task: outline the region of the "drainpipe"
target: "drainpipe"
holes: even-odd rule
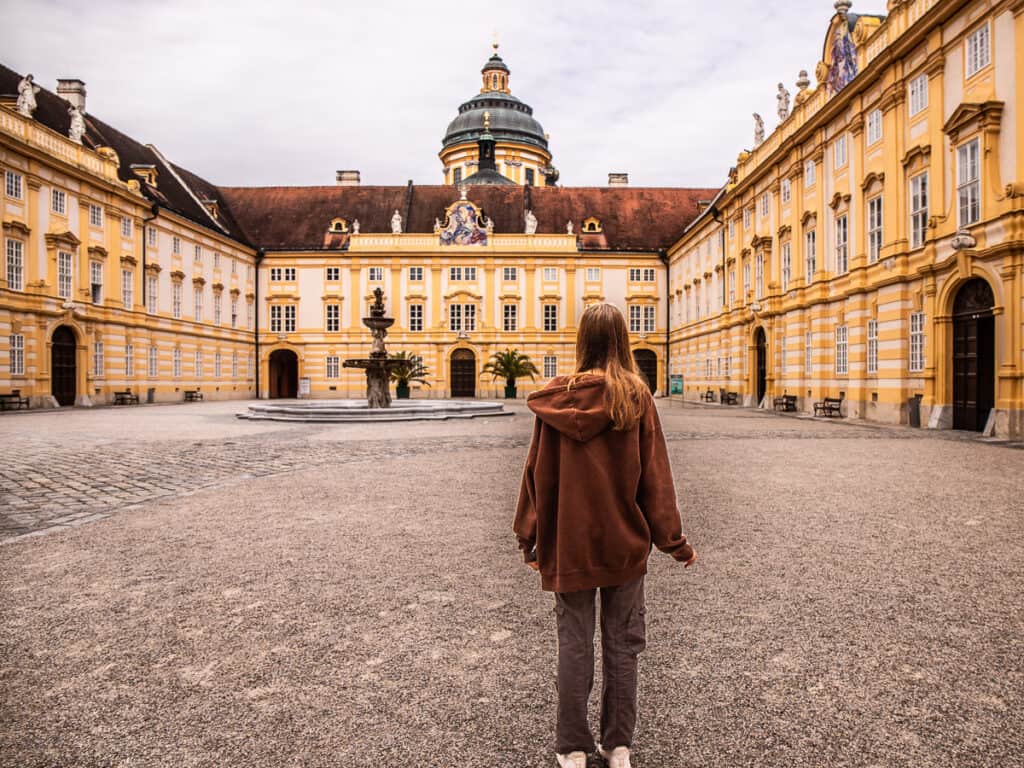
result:
[[[260,373],[259,322],[259,266],[265,253],[263,248],[258,248],[256,254],[254,272],[254,343],[255,364],[254,366],[255,382],[255,390],[257,399],[260,399],[260,384],[261,378]]]
[[[667,397],[671,397],[671,369],[670,365],[671,353],[671,306],[669,301],[671,288],[670,272],[671,268],[666,248],[660,248],[658,254],[659,258],[666,267],[666,332],[665,353],[664,357],[665,361],[665,393]]]
[[[726,270],[725,235],[724,223],[721,218],[721,214],[717,207],[713,206],[711,208],[712,219],[720,226],[719,233],[719,239],[721,255],[722,279],[722,307],[726,307],[727,288],[728,278]]]
[[[151,207],[151,216],[142,218],[143,227],[142,234],[142,304],[144,308],[148,307],[147,300],[147,285],[148,281],[146,272],[147,262],[147,235],[146,226],[147,222],[151,221],[158,217],[159,204],[155,203]]]

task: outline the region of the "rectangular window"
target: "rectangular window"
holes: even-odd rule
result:
[[[294,333],[296,330],[296,305],[288,305],[284,307],[284,332],[289,333]]]
[[[543,267],[543,282],[558,282],[558,269],[554,267]]]
[[[51,208],[52,212],[63,215],[66,215],[66,193],[62,190],[53,189],[51,195]]]
[[[214,325],[221,325],[222,315],[222,297],[219,293],[214,296]]]
[[[503,281],[506,282],[516,282],[518,278],[518,272],[516,267],[503,267],[502,273]]]
[[[449,281],[463,281],[463,267],[449,267]]]
[[[629,331],[632,333],[640,333],[642,327],[641,306],[636,304],[631,304],[629,307]]]
[[[736,219],[730,219],[728,229],[729,238],[734,240],[736,232]]]
[[[423,304],[409,304],[409,330],[418,332],[423,330]]]
[[[222,357],[221,353],[218,349],[216,352],[215,350],[214,365],[214,378],[221,378],[222,374]]]
[[[247,357],[246,369],[247,373],[247,379],[252,380],[254,376],[255,363],[253,355],[249,354]]]
[[[157,378],[159,374],[159,352],[157,346],[150,346],[148,350],[148,355],[147,374],[149,378]]]
[[[769,214],[770,210],[770,194],[766,192],[761,195],[761,216],[766,218]]]
[[[836,140],[834,146],[834,158],[835,168],[841,168],[845,166],[847,162],[847,149],[846,136],[841,134]]]
[[[543,359],[543,376],[546,378],[553,378],[557,376],[557,356],[545,355]]]
[[[234,380],[238,378],[238,352],[233,350],[232,354],[231,369],[231,376]]]
[[[990,63],[990,36],[988,22],[967,36],[965,44],[965,67],[966,77],[971,77]]]
[[[246,279],[251,282],[253,280],[254,272],[254,267],[251,265],[247,265],[246,270]]]
[[[340,281],[340,267],[326,267],[326,282],[336,282]]]
[[[867,358],[866,365],[868,374],[877,374],[878,370],[878,321],[875,319],[869,319],[867,325]]]
[[[466,281],[477,281],[477,267],[464,267],[464,277]]]
[[[869,263],[875,263],[879,260],[882,245],[883,233],[883,219],[882,196],[876,196],[868,201],[868,257]]]
[[[423,267],[410,267],[408,277],[410,282],[423,282]]]
[[[133,234],[133,224],[131,219],[126,216],[121,218],[121,224],[120,228],[122,239],[131,239]]]
[[[848,219],[847,214],[836,218],[836,269],[838,274],[845,274],[848,270]]]
[[[787,204],[791,202],[792,188],[791,180],[787,178],[782,180],[780,187],[781,200],[783,204]]]
[[[814,185],[816,181],[816,165],[813,159],[805,162],[804,171],[804,181],[805,187],[810,187]]]
[[[146,228],[148,241],[148,246],[153,247],[157,246],[157,232],[156,227],[150,226]]]
[[[534,186],[535,182],[535,174],[534,169],[528,167],[525,171],[525,182],[527,186]]]
[[[172,240],[172,252],[177,255],[181,253],[181,241],[179,237],[173,235]]]
[[[175,348],[173,351],[173,367],[172,372],[174,378],[180,378],[181,376],[182,357],[180,348]]]
[[[20,334],[12,334],[9,337],[10,357],[9,355],[10,375],[24,375],[25,371],[24,352],[24,336]]]
[[[134,377],[134,348],[133,344],[127,344],[125,348],[125,376],[128,378]]]
[[[786,343],[787,339],[785,335],[782,335],[779,340],[779,348],[780,372],[784,375],[787,371],[787,366]]]
[[[200,245],[194,245],[194,261],[198,263],[202,261],[202,250]]]
[[[749,230],[751,226],[752,218],[752,208],[746,208],[743,212],[743,225],[745,230]]]
[[[213,257],[213,263],[214,269],[219,269],[221,265],[220,264],[221,257],[219,252],[214,252]]]
[[[654,333],[656,330],[656,318],[655,314],[656,310],[656,305],[644,305],[643,310],[643,329],[644,333]]]
[[[103,267],[101,262],[90,261],[90,290],[92,303],[100,304],[102,300]]]
[[[379,282],[383,281],[383,268],[378,266],[379,267],[369,267],[368,272],[368,280],[371,282]]]
[[[326,356],[326,378],[331,379],[340,379],[340,356]]]
[[[743,296],[745,302],[751,290],[751,267],[749,261],[743,264]]]
[[[558,331],[558,304],[543,304],[543,330],[547,332]]]
[[[156,276],[149,276],[147,279],[147,311],[151,314],[156,314],[158,311],[158,281]]]
[[[654,268],[629,268],[629,282],[654,282],[656,276]]]
[[[270,280],[273,282],[290,281],[294,281],[296,276],[296,270],[292,267],[282,268],[278,267],[270,268]]]
[[[203,377],[203,364],[202,351],[198,349],[194,351],[194,375],[197,379]]]
[[[270,308],[270,329],[272,333],[281,333],[282,329],[282,306],[278,305],[272,305]]]
[[[586,267],[585,280],[591,283],[601,281],[601,270],[597,267]]]
[[[967,226],[976,223],[980,220],[980,181],[979,140],[976,138],[959,147],[957,151],[958,206],[960,226]]]
[[[453,184],[456,185],[460,184],[462,180],[462,167],[457,167],[453,169]]]
[[[712,362],[709,356],[705,361],[705,374],[707,379],[711,379],[712,375]]]
[[[928,107],[928,75],[923,73],[911,81],[909,85],[909,115],[912,117],[918,114]]]
[[[911,247],[916,248],[924,245],[927,230],[928,218],[928,173],[926,172],[911,178],[910,184],[911,188]]]
[[[811,283],[816,270],[816,230],[811,230],[805,233],[805,279],[807,284]]]
[[[72,256],[69,252],[58,251],[58,297],[68,299],[72,298],[72,283],[73,279],[72,266]]]
[[[783,291],[787,291],[792,275],[791,243],[787,241],[781,245],[781,287]]]
[[[121,284],[122,302],[124,309],[133,310],[133,291],[134,283],[132,270],[123,269],[121,272]]]
[[[912,372],[920,372],[924,370],[925,364],[924,343],[925,345],[924,330],[924,313],[920,312],[915,312],[910,315],[910,351],[909,370]]]
[[[805,334],[805,373],[808,377],[812,374],[813,354],[813,348],[812,344],[813,340],[812,333],[808,330]]]
[[[93,375],[97,377],[103,377],[105,365],[104,360],[104,346],[102,341],[96,341],[93,346]]]
[[[201,322],[203,318],[203,291],[202,287],[196,287],[194,290],[194,318],[196,322]]]
[[[837,375],[844,375],[848,374],[848,330],[847,326],[838,326],[835,331],[835,341],[836,345],[835,356],[835,369]]]
[[[230,309],[231,313],[230,322],[231,328],[237,328],[238,316],[238,300],[236,297],[232,297],[231,302],[231,307]]]
[[[247,329],[252,330],[254,323],[254,305],[252,301],[247,301],[247,321],[246,325]]]
[[[340,332],[340,304],[328,304],[326,307],[326,332]]]
[[[101,207],[91,203],[88,208],[89,212],[89,226],[96,228],[101,228],[103,224],[103,212]]]
[[[15,199],[23,199],[23,177],[19,174],[9,171],[5,171],[5,192],[8,197]]]
[[[237,274],[237,264],[238,264],[237,260],[233,259],[230,260],[231,268],[231,274],[233,275]]]
[[[755,277],[756,297],[759,299],[764,297],[764,253],[757,253],[755,259]]]
[[[728,286],[729,304],[731,305],[735,303],[736,283],[736,276],[735,269],[729,272]]]
[[[518,305],[514,303],[508,303],[503,305],[503,330],[506,332],[514,332],[518,330]]]
[[[879,109],[875,109],[868,113],[867,124],[867,143],[869,146],[874,144],[881,140],[882,136],[882,111]]]

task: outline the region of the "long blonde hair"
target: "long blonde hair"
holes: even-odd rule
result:
[[[576,372],[569,377],[568,385],[569,389],[587,371],[603,369],[606,382],[604,398],[606,407],[612,419],[615,431],[628,430],[635,426],[644,411],[644,395],[649,390],[637,373],[630,347],[627,327],[622,314],[613,304],[599,303],[588,306],[580,318],[576,344]]]

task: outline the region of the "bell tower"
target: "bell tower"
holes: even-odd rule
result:
[[[509,76],[509,70],[507,66],[498,54],[499,43],[495,42],[492,45],[494,52],[481,71],[482,75],[482,84],[481,93],[496,92],[511,94],[508,84]]]

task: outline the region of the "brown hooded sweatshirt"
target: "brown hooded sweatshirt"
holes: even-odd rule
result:
[[[545,388],[529,395],[527,405],[537,416],[522,482],[514,528],[527,561],[537,558],[544,591],[565,592],[620,585],[645,573],[652,544],[680,561],[689,560],[693,551],[682,532],[667,449],[653,398],[646,392],[643,416],[634,428],[616,432],[603,403],[605,377],[587,375],[567,389],[567,378],[557,377]]]

